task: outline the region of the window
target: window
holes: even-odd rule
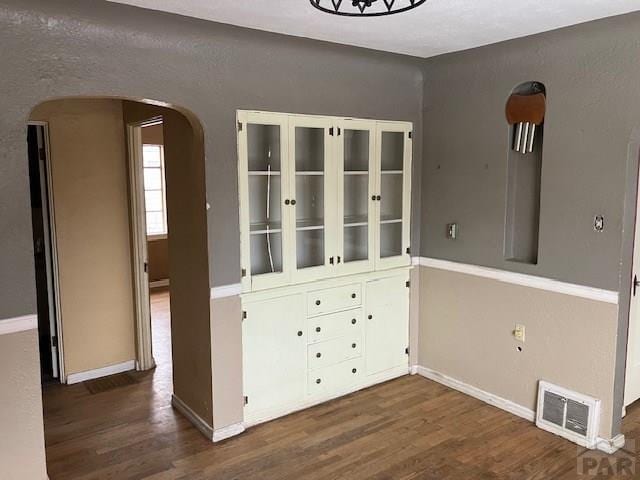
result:
[[[167,234],[166,196],[165,191],[164,158],[163,145],[158,145],[144,144],[143,149],[144,187],[147,236],[162,236]]]

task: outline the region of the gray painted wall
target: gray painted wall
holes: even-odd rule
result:
[[[253,109],[414,121],[416,133],[414,144],[414,209],[420,209],[422,82],[421,63],[418,59],[249,30],[115,4],[74,0],[0,0],[0,63],[3,67],[0,77],[0,299],[0,319],[35,312],[35,306],[25,137],[25,123],[32,108],[43,100],[67,96],[113,96],[164,101],[190,110],[199,118],[204,129],[207,166],[208,219],[210,259],[210,283],[216,286],[240,282],[235,109]],[[413,228],[413,249],[418,249],[420,228]]]
[[[425,62],[424,107],[424,144],[421,255],[521,272],[617,291],[619,287],[625,183],[629,143],[633,128],[640,125],[640,12],[431,59]],[[534,266],[505,261],[503,257],[505,206],[507,175],[508,129],[504,113],[506,99],[515,86],[527,80],[538,80],[546,85],[548,101],[544,135],[538,265]],[[445,224],[459,222],[459,238],[454,241],[445,239]],[[605,216],[605,232],[595,233],[592,222],[597,213]]]

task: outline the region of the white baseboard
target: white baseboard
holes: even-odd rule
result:
[[[179,398],[174,393],[172,396],[172,406],[177,410],[191,422],[206,438],[213,441],[214,437],[214,431],[212,427]]]
[[[535,412],[530,409],[503,398],[497,395],[490,393],[468,384],[426,367],[420,366],[416,366],[416,373],[424,377],[432,380],[473,397],[501,409],[532,422],[535,422]]]
[[[149,288],[151,289],[156,288],[167,287],[171,284],[169,279],[161,279],[163,280],[158,280],[149,282]]]
[[[70,385],[80,383],[85,381],[121,373],[132,370],[135,370],[136,366],[135,360],[130,360],[125,362],[96,369],[67,375],[66,383]]]
[[[597,449],[608,454],[612,454],[616,452],[620,448],[624,447],[626,440],[624,434],[619,434],[609,440],[598,437],[596,444],[596,449]]]
[[[214,442],[219,442],[229,438],[240,434],[244,432],[246,428],[243,422],[238,423],[234,424],[224,427],[218,429],[214,429],[212,438]]]
[[[535,423],[535,411],[509,400],[458,380],[429,368],[417,365],[415,365],[411,367],[411,374],[417,374],[470,396],[529,421]],[[625,439],[624,435],[620,434],[609,440],[599,437],[596,442],[595,448],[606,453],[611,454],[625,445]]]
[[[26,315],[18,317],[4,319],[0,320],[0,335],[12,334],[30,330],[37,329],[38,327],[37,315]]]

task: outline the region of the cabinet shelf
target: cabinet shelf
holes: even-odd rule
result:
[[[398,218],[382,216],[380,223],[383,224],[387,224],[400,223],[402,222],[402,218]]]
[[[344,174],[347,175],[368,175],[369,173],[370,172],[365,170],[361,171],[357,170],[359,171],[344,171]]]
[[[324,219],[299,219],[296,223],[296,230],[299,231],[320,230],[324,229]]]
[[[368,221],[368,215],[356,215],[354,216],[349,216],[344,218],[344,227],[346,228],[363,226],[367,226],[369,222]]]
[[[296,175],[301,176],[320,176],[324,175],[324,171],[298,171],[297,170]]]
[[[280,171],[275,171],[273,170],[269,172],[267,171],[250,171],[248,172],[249,176],[278,176],[280,175]]]
[[[386,175],[384,174],[392,175],[396,175],[403,174],[403,170],[383,170],[382,169],[381,174]]]
[[[254,223],[250,225],[250,235],[256,235],[270,233],[281,233],[282,229],[281,222],[271,222],[267,223],[261,222],[263,223]]]

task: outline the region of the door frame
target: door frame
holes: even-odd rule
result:
[[[51,154],[49,128],[48,122],[42,121],[27,121],[28,126],[42,127],[45,153],[44,164],[44,177],[41,176],[41,181],[40,185],[42,202],[47,204],[42,213],[49,218],[43,219],[45,230],[45,239],[48,244],[44,246],[47,263],[51,270],[47,269],[48,287],[52,290],[47,293],[49,297],[49,315],[50,327],[54,327],[58,345],[52,345],[56,350],[54,361],[57,361],[58,379],[61,383],[67,383],[64,360],[64,347],[61,308],[57,238],[55,225],[55,207],[51,163]]]
[[[136,341],[136,370],[141,371],[152,369],[156,366],[153,356],[152,340],[148,262],[148,253],[146,227],[144,188],[142,128],[158,123],[163,118],[157,117],[144,121],[127,124],[128,169],[130,197],[129,206],[130,212],[134,298]]]

